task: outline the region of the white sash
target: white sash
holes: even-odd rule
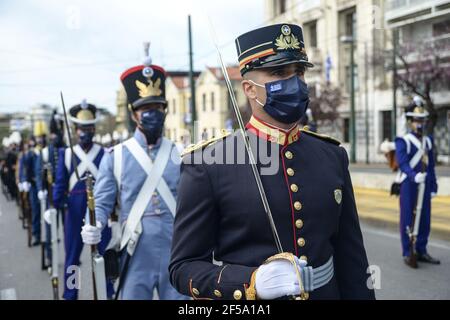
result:
[[[410,152],[410,145],[411,143],[416,146],[417,150],[417,151],[414,155],[409,162],[409,165],[412,169],[415,168],[422,158],[423,154],[428,151],[431,150],[431,141],[429,137],[426,137],[426,142],[424,147],[423,149],[422,144],[417,137],[410,133],[409,133],[402,138],[406,141],[407,149],[407,154],[411,153]],[[399,176],[398,175],[396,179],[400,183],[404,181],[407,177],[406,173],[402,172],[401,172]]]
[[[102,148],[98,145],[94,144],[86,155],[84,151],[79,145],[75,145],[73,148],[75,154],[78,158],[80,162],[77,167],[78,173],[81,178],[87,170],[96,178],[98,171],[98,169],[94,163],[95,158],[97,157]],[[65,151],[65,165],[69,173],[71,166],[72,160],[71,149],[68,147]],[[70,177],[69,184],[69,192],[72,190],[77,182],[77,178],[75,170]]]
[[[176,206],[176,201],[170,189],[165,181],[162,177],[165,168],[170,158],[172,143],[163,137],[162,142],[154,163],[152,161],[150,157],[140,145],[134,137],[123,143],[140,165],[147,175],[146,179],[139,192],[131,208],[127,221],[125,225],[120,247],[121,251],[128,243],[127,251],[131,255],[133,254],[137,241],[142,230],[140,222],[147,206],[155,189],[157,189],[163,199],[174,217]],[[115,158],[115,163],[114,167],[121,167],[120,159]],[[120,185],[120,172],[114,171],[119,177],[118,185]]]

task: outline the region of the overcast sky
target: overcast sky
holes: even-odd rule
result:
[[[194,65],[196,70],[201,70],[206,66],[217,66],[218,62],[209,27],[209,16],[215,29],[215,33],[226,62],[230,64],[237,61],[234,40],[238,35],[264,24],[264,0],[230,0],[222,1],[200,0],[15,0],[0,0],[0,113],[25,110],[38,103],[47,103],[59,106],[59,90],[63,91],[68,106],[78,103],[84,98],[95,104],[107,107],[115,113],[116,90],[120,87],[119,75],[127,68],[141,63],[143,55],[143,41],[151,41],[150,52],[155,64],[160,64],[168,70],[188,70],[189,65],[188,54],[187,15],[191,13],[194,45]]]

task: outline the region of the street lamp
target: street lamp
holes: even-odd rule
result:
[[[351,163],[356,163],[356,143],[355,108],[355,94],[354,71],[354,48],[355,42],[353,36],[342,36],[340,39],[341,43],[350,44],[350,66],[351,70],[350,75],[351,84],[351,88],[350,123],[350,136],[351,148],[350,159]]]

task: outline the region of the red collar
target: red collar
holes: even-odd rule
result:
[[[292,143],[298,140],[300,135],[300,129],[298,125],[293,126],[291,129],[287,130],[281,129],[262,121],[258,119],[253,115],[245,127],[251,132],[255,134],[259,137],[268,141],[280,144],[281,145],[287,145]]]

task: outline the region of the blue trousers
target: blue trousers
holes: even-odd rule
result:
[[[40,202],[37,196],[37,190],[36,186],[32,184],[28,194],[31,207],[32,219],[32,233],[35,238],[35,239],[40,240],[41,230],[41,213]]]
[[[156,287],[160,300],[185,300],[189,297],[180,294],[170,285],[168,268],[170,256],[171,244],[173,229],[173,218],[170,212],[160,215],[146,216],[141,219],[143,230],[134,253],[130,260],[128,269],[120,295],[121,300],[149,300],[153,299],[153,292]],[[124,263],[124,259],[126,255],[126,248],[122,257],[122,266]]]
[[[70,278],[74,277],[73,266],[80,266],[80,258],[84,244],[83,244],[81,236],[81,229],[84,223],[83,222],[87,208],[87,199],[85,191],[79,193],[73,194],[68,197],[68,209],[66,213],[64,228],[65,259],[64,280],[64,291],[63,298],[67,300],[76,300],[78,297],[78,289],[76,288],[69,287],[69,283],[73,283]],[[102,233],[102,239],[98,246],[98,251],[102,256],[111,238],[111,228],[105,227]],[[114,295],[114,290],[112,282],[108,281],[107,284],[107,292],[109,299]]]
[[[400,230],[403,256],[409,256],[410,253],[409,238],[406,231],[407,226],[411,226],[413,211],[416,205],[418,190],[418,184],[417,184],[406,179],[401,185],[400,192]],[[415,248],[418,254],[424,254],[428,252],[426,248],[430,231],[431,200],[431,188],[427,182],[425,189],[420,222]]]

